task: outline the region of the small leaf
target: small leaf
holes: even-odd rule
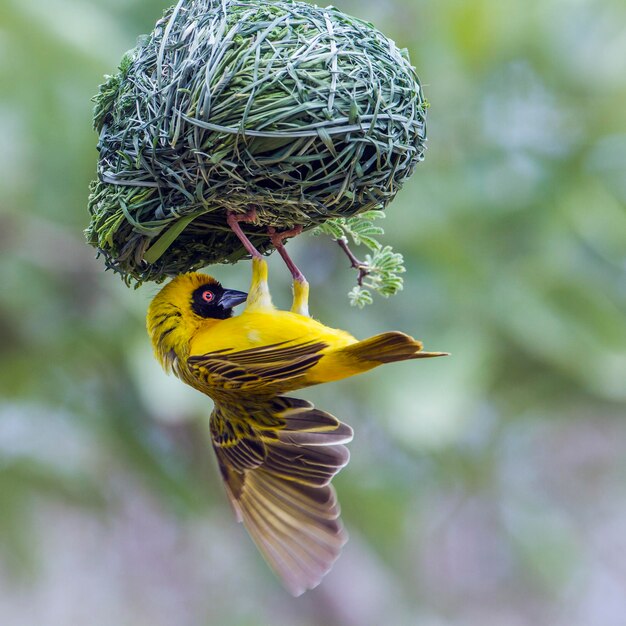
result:
[[[350,304],[359,308],[363,308],[364,306],[373,302],[373,299],[369,291],[357,285],[347,294],[350,300]]]
[[[317,236],[323,234],[331,236],[335,239],[340,239],[343,235],[343,231],[341,223],[344,221],[340,219],[330,219],[315,228],[312,232],[312,234]]]
[[[370,250],[374,251],[380,248],[380,243],[371,237],[367,236],[360,236],[360,240],[363,245],[367,246]]]
[[[360,213],[358,217],[366,220],[383,219],[387,216],[383,210],[371,210]]]

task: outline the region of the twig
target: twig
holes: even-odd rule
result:
[[[357,284],[361,287],[363,283],[363,279],[370,273],[369,266],[366,262],[360,261],[353,253],[349,247],[347,237],[341,237],[336,240],[338,244],[347,256],[351,263],[351,267],[358,270]]]

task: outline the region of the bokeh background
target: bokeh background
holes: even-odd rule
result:
[[[351,462],[336,481],[351,538],[340,561],[318,589],[294,600],[279,586],[232,515],[199,424],[211,411],[208,400],[162,372],[153,360],[144,328],[144,314],[155,285],[131,291],[101,265],[83,239],[88,184],[95,170],[97,136],[91,129],[91,96],[140,33],[149,32],[168,0],[1,0],[0,15],[0,624],[8,626],[381,626],[622,626],[626,613],[626,5],[620,0],[386,0],[338,0],[339,8],[371,21],[410,51],[430,101],[428,156],[387,213],[385,241],[404,253],[408,270],[404,292],[360,311],[349,307],[346,294],[355,277],[332,241],[304,236],[289,247],[312,281],[312,310],[326,323],[362,336],[395,327],[424,339],[428,348],[453,352],[449,359],[387,366],[362,377],[302,393],[356,428]],[[272,257],[272,288],[280,305],[289,302],[287,271]],[[230,287],[246,289],[249,266],[211,268]]]

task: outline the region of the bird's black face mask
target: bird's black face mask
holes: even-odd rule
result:
[[[218,283],[214,283],[201,286],[192,293],[192,311],[203,318],[226,319],[232,316],[232,308],[244,302],[247,297],[247,293],[235,290],[225,289]]]

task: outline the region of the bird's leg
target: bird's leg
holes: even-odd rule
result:
[[[284,261],[293,277],[294,282],[306,283],[305,277],[295,264],[288,254],[284,245],[283,241],[287,238],[295,236],[302,232],[302,226],[299,225],[290,230],[279,232],[277,232],[275,228],[269,226],[268,231],[272,245],[275,247]]]
[[[252,244],[239,225],[239,222],[246,222],[250,223],[256,221],[257,217],[256,209],[252,208],[246,214],[241,214],[230,212],[227,215],[227,223],[231,229],[240,241],[247,252],[251,255],[253,259],[262,259],[262,255]]]
[[[272,226],[268,230],[272,244],[277,250],[287,266],[293,277],[293,301],[291,311],[309,317],[308,303],[309,291],[309,285],[306,279],[288,254],[283,243],[284,239],[290,237],[300,234],[302,231],[302,226],[297,226],[289,231],[277,232]]]
[[[273,308],[268,283],[268,270],[267,263],[261,254],[252,244],[239,225],[239,222],[251,222],[255,221],[257,217],[256,210],[253,208],[245,214],[228,213],[227,218],[228,225],[239,239],[246,250],[252,256],[252,276],[251,285],[247,299],[246,310],[258,308]]]

